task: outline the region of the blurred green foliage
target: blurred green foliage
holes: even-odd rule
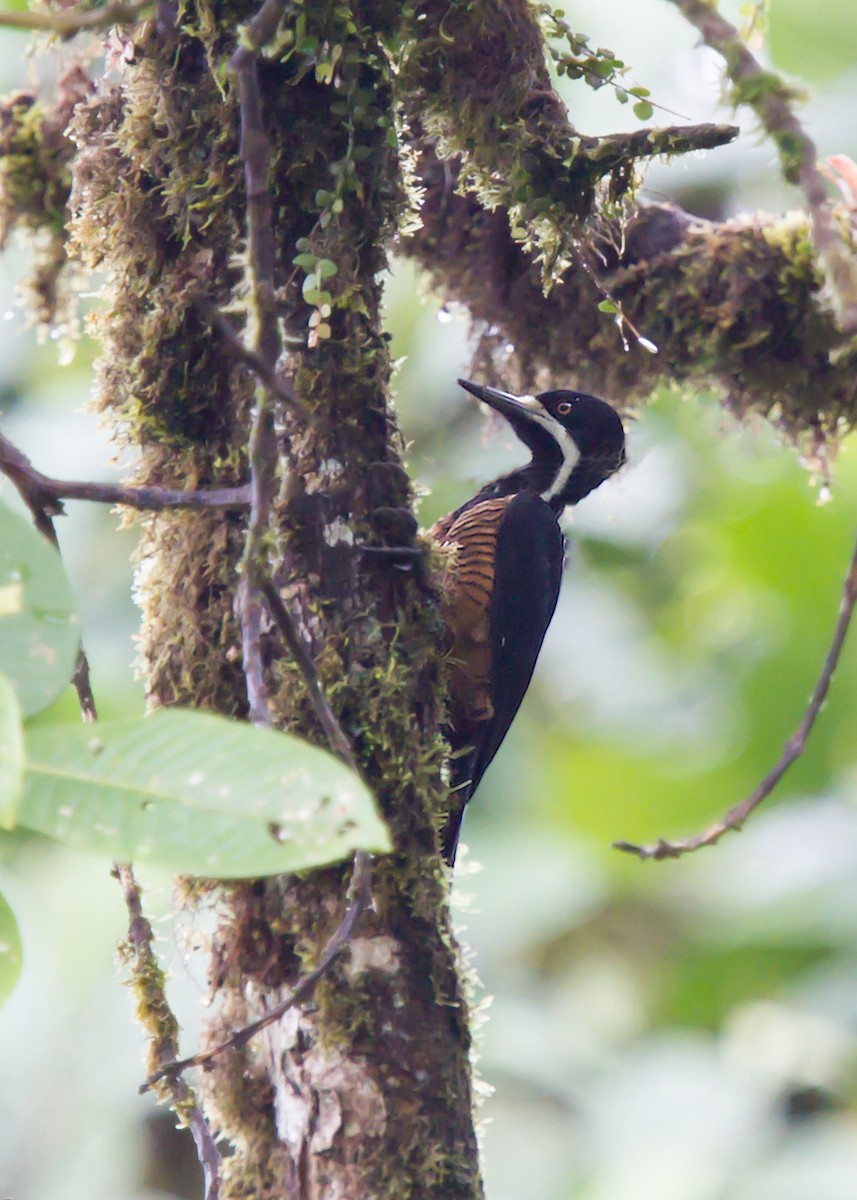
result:
[[[848,0],[817,0],[810,7],[800,0],[775,0],[771,5],[769,34],[771,53],[779,67],[808,80],[825,83],[834,75],[857,68],[857,8]]]
[[[494,998],[480,1029],[482,1078],[497,1091],[482,1107],[488,1195],[498,1200],[851,1200],[857,1185],[857,742],[857,646],[850,644],[806,756],[742,834],[684,861],[642,865],[609,849],[612,841],[694,833],[748,792],[774,761],[799,719],[829,644],[857,512],[857,449],[847,441],[835,466],[832,499],[820,505],[818,487],[771,428],[738,429],[709,397],[664,393],[630,427],[631,465],[582,505],[568,524],[573,546],[561,604],[523,711],[467,815],[456,896],[458,918],[482,981],[478,996]],[[0,884],[18,915],[27,952],[21,982],[0,1016],[0,1181],[19,1200],[74,1200],[195,1194],[183,1172],[188,1151],[135,1092],[142,1071],[126,997],[113,980],[112,946],[125,925],[118,890],[101,868],[33,838],[2,842]],[[389,322],[402,363],[396,385],[415,475],[427,488],[421,515],[426,524],[517,458],[509,433],[488,423],[453,383],[468,367],[466,324],[461,314],[441,312],[408,266],[398,264],[388,290]],[[82,408],[90,369],[85,346],[71,368],[58,369],[53,347],[26,347],[17,313],[0,327],[0,379],[5,429],[47,472],[104,478],[109,452]],[[96,693],[105,716],[122,716],[140,702],[131,675],[133,615],[129,597],[131,534],[107,514],[71,506],[60,532],[93,662]],[[597,7],[570,2],[568,20],[627,61],[657,102],[693,118],[713,116],[719,91],[714,63],[670,6],[619,0]],[[852,113],[856,89],[853,4],[771,0],[771,43],[776,65],[808,76],[817,94],[807,116],[822,153],[857,153]],[[752,139],[649,178],[650,186],[723,212],[799,202],[777,179],[771,149]],[[189,1051],[205,984],[188,965],[188,946],[205,945],[206,921],[188,918],[187,928],[158,923]],[[583,129],[618,128],[627,120],[614,100],[568,91],[573,117]],[[154,911],[169,910],[168,882],[150,875]],[[0,278],[0,314],[12,308],[12,263]]]

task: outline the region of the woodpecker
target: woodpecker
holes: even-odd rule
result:
[[[530,463],[485,485],[471,499],[431,527],[433,539],[454,550],[443,591],[443,613],[452,637],[450,672],[450,709],[446,736],[451,748],[449,807],[440,839],[445,861],[453,867],[464,810],[505,737],[529,685],[543,641],[558,601],[566,544],[557,520],[567,506],[576,504],[625,463],[624,429],[617,413],[604,400],[568,389],[518,396],[462,379],[459,385],[504,417],[531,455]]]

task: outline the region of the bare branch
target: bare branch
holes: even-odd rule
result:
[[[139,488],[99,483],[59,480],[43,474],[33,467],[29,458],[0,433],[0,473],[6,475],[15,486],[32,512],[38,528],[53,540],[44,520],[63,514],[62,500],[80,500],[113,505],[120,505],[143,511],[158,511],[178,509],[205,510],[247,510],[250,503],[249,486],[185,491],[153,486]]]
[[[84,5],[62,11],[0,11],[0,27],[56,34],[67,39],[82,31],[104,29],[112,26],[133,24],[142,18],[153,6],[153,0],[138,0],[134,2],[115,1],[100,8],[94,8]]]
[[[304,678],[311,703],[332,751],[354,771],[358,770],[357,763],[350,744],[323,691],[310,650],[275,586],[268,579],[261,585],[270,610]]]
[[[721,16],[708,0],[673,0],[691,24],[697,28],[707,44],[723,56],[727,73],[734,86],[734,100],[751,106],[777,147],[785,179],[802,187],[811,217],[814,245],[832,290],[841,327],[846,332],[857,331],[857,265],[844,243],[828,198],[823,176],[817,164],[816,146],[797,119],[792,108],[797,93],[774,73],[764,69],[747,47],[735,26]]]
[[[142,510],[157,511],[165,509],[246,509],[249,505],[249,487],[194,491],[184,491],[155,487],[134,488],[105,484],[57,480],[36,470],[26,455],[0,433],[0,472],[10,479],[32,514],[35,526],[60,552],[53,518],[64,513],[62,501],[72,499],[87,500],[99,503],[118,504]],[[97,709],[91,685],[88,660],[81,645],[72,681],[77,693],[83,721],[97,721]]]
[[[30,511],[35,526],[61,554],[53,518],[63,512],[62,506],[57,496],[48,485],[53,482],[33,469],[28,459],[0,433],[0,472],[8,476],[18,491]],[[97,709],[90,681],[88,660],[81,642],[72,681],[75,688],[82,717],[85,722],[97,721]]]
[[[222,1043],[193,1057],[167,1063],[151,1074],[138,1090],[143,1094],[164,1078],[177,1085],[181,1073],[193,1067],[205,1066],[226,1050],[240,1048],[261,1030],[279,1020],[290,1009],[310,997],[339,954],[352,939],[359,920],[371,904],[371,857],[364,851],[356,851],[354,858],[354,864],[349,892],[349,903],[344,918],[325,944],[318,965],[298,981],[287,1000],[269,1011],[263,1017],[236,1031]]]
[[[779,760],[749,796],[726,813],[724,817],[699,835],[674,841],[660,840],[647,846],[619,840],[613,844],[615,849],[638,856],[641,860],[675,858],[705,846],[715,845],[727,832],[741,829],[748,816],[769,796],[792,764],[803,754],[810,734],[826,698],[844,646],[857,596],[857,543],[855,543],[842,591],[839,613],[832,640],[820,675],[799,726],[786,744]]]
[[[192,1089],[169,1064],[175,1062],[178,1046],[177,1036],[178,1026],[166,997],[164,973],[153,950],[153,934],[151,924],[143,914],[140,890],[130,864],[117,864],[112,871],[121,886],[129,917],[129,931],[126,945],[130,962],[132,986],[138,1002],[138,1017],[150,1041],[150,1055],[155,1062],[163,1065],[158,1078],[167,1080],[163,1088],[179,1121],[190,1129],[204,1173],[205,1200],[218,1200],[220,1193],[220,1156],[214,1137]]]

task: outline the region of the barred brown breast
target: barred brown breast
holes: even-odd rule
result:
[[[584,393],[562,390],[519,396],[461,379],[462,387],[504,417],[532,457],[528,464],[483,486],[472,499],[436,524],[431,532],[438,543],[453,547],[443,594],[444,614],[453,639],[450,668],[450,709],[445,734],[450,747],[449,801],[441,834],[441,849],[448,865],[453,866],[463,812],[504,739],[526,693],[558,599],[565,544],[557,519],[563,510],[584,497],[624,463],[624,433],[620,418],[606,402]]]
[[[446,577],[443,595],[444,618],[453,638],[452,660],[450,666],[450,722],[461,737],[466,737],[468,729],[492,717],[494,712],[491,695],[492,656],[490,638],[490,607],[495,575],[496,551],[498,531],[512,497],[508,496],[477,503],[457,516],[447,516],[436,523],[430,532],[437,542],[456,548],[454,558]]]

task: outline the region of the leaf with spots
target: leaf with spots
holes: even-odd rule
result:
[[[154,862],[184,874],[213,877],[243,877],[299,871],[340,860],[358,849],[389,851],[388,835],[368,789],[356,774],[331,755],[292,735],[200,712],[171,709],[143,718],[92,725],[44,726],[27,733],[24,787],[18,822],[77,849],[118,861]]]
[[[46,707],[62,692],[72,676],[79,644],[79,623],[71,587],[56,549],[24,519],[0,503],[0,668],[14,685],[23,714],[28,717]]]

